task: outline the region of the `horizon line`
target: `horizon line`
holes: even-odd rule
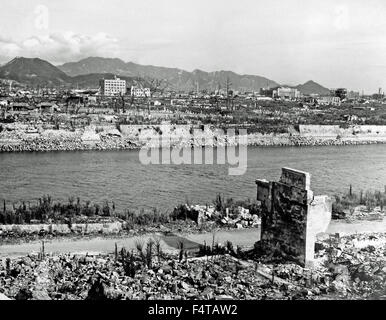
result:
[[[121,58],[117,57],[94,56],[90,56],[74,61],[70,61],[58,64],[55,64],[48,60],[37,56],[32,57],[20,56],[16,56],[7,62],[0,64],[0,68],[4,66],[16,59],[31,59],[29,60],[38,59],[44,61],[59,69],[60,71],[65,72],[59,68],[66,64],[78,63],[84,60],[95,58],[98,59],[115,60],[119,60],[125,64],[133,63],[134,64],[145,67],[152,67],[169,69],[173,69],[189,73],[193,73],[197,71],[208,73],[214,73],[225,72],[232,73],[239,76],[248,76],[259,77],[264,78],[269,81],[274,82],[280,86],[295,87],[307,84],[307,83],[312,82],[326,89],[330,90],[335,88],[329,86],[327,87],[312,79],[306,80],[305,82],[297,84],[281,83],[271,79],[265,76],[255,74],[245,73],[238,73],[234,71],[230,70],[224,70],[224,69],[212,71],[207,71],[199,69],[194,69],[191,71],[184,69],[176,67],[171,67],[149,64],[141,64],[136,62],[130,61],[126,61]],[[347,90],[359,92],[360,93],[365,91],[363,89],[359,91],[357,90],[347,88]],[[78,74],[80,75],[95,74],[99,74],[95,72],[84,74]],[[110,72],[104,72],[107,74]],[[69,75],[66,73],[67,77]]]

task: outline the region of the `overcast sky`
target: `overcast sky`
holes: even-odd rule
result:
[[[255,0],[222,1],[212,0],[46,0],[0,0],[0,62],[5,62],[15,56],[40,57],[56,64],[78,60],[90,56],[118,57],[126,61],[185,69],[189,71],[200,69],[207,71],[230,70],[240,73],[262,75],[281,83],[296,84],[312,79],[328,87],[342,87],[368,92],[376,92],[379,87],[386,88],[386,0],[267,0],[263,1]]]

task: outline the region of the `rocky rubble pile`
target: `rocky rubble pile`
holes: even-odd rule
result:
[[[41,253],[11,260],[7,259],[0,264],[0,299],[50,299],[67,300],[90,299],[254,299],[381,299],[386,297],[386,266],[385,262],[386,248],[386,234],[373,234],[371,235],[355,235],[342,238],[336,236],[317,242],[315,266],[309,269],[295,264],[282,261],[269,262],[251,252],[231,250],[224,254],[217,254],[212,250],[213,255],[192,257],[183,248],[178,255],[165,255],[155,243],[146,245],[144,251],[141,247],[136,253],[127,253],[124,249],[112,255],[45,255]]]
[[[32,139],[23,139],[18,142],[20,143],[4,144],[0,144],[0,152],[37,152],[60,151],[76,151],[99,150],[125,150],[138,148],[137,145],[129,141],[119,138],[105,137],[98,142],[92,144],[83,142],[82,137],[68,137],[64,138],[60,137],[50,138],[37,137]]]
[[[386,298],[386,234],[361,234],[343,237],[336,236],[331,237],[326,241],[317,243],[317,255],[323,262],[325,273],[331,280],[331,289],[340,295],[348,298],[373,299]]]
[[[140,147],[135,143],[134,143],[129,140],[119,138],[115,137],[106,136],[102,137],[101,136],[101,141],[96,144],[94,148],[94,150],[126,150],[137,149]]]
[[[54,151],[69,151],[82,150],[82,143],[81,139],[77,138],[65,138],[67,139],[55,138],[48,139],[46,138],[37,137],[32,139],[25,139],[21,140],[19,144],[2,144],[0,147],[0,152],[27,152]]]
[[[185,208],[188,212],[189,216],[193,217],[193,220],[200,224],[210,221],[218,222],[220,225],[240,229],[250,227],[257,227],[261,224],[261,220],[257,214],[251,214],[249,209],[244,208],[239,206],[230,212],[228,207],[225,214],[216,210],[215,206],[195,205],[187,205],[186,203]]]
[[[370,209],[363,205],[355,207],[351,210],[347,210],[345,217],[348,220],[382,220],[385,215],[385,213],[384,208],[377,207],[373,208]]]
[[[56,299],[61,300],[98,299],[186,299],[274,299],[311,298],[316,294],[309,290],[300,290],[297,286],[271,280],[269,276],[256,272],[257,265],[250,263],[244,263],[227,255],[223,256],[196,258],[180,261],[175,257],[170,257],[153,263],[151,267],[141,264],[137,258],[133,262],[134,274],[128,275],[126,265],[112,256],[80,256],[60,255],[41,258],[30,256],[6,262],[0,269],[0,294],[13,299]]]
[[[237,210],[232,215],[228,215],[221,219],[221,223],[225,225],[231,226],[235,226],[236,228],[240,229],[248,227],[257,227],[261,225],[261,220],[257,214],[251,214],[249,209],[248,209],[241,207],[237,207]]]
[[[260,135],[250,135],[248,138],[248,145],[259,146],[330,146],[353,145],[380,144],[386,143],[384,140],[370,140],[349,139],[346,140],[342,139],[316,138],[317,137],[288,136],[289,135],[273,136],[269,136],[265,137]]]

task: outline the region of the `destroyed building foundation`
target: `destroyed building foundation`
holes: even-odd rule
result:
[[[309,173],[288,168],[283,168],[281,177],[279,181],[256,180],[257,188],[257,200],[261,201],[263,212],[262,218],[260,247],[266,254],[279,253],[283,257],[289,260],[294,261],[304,266],[312,266],[314,258],[314,247],[317,233],[325,232],[331,220],[332,206],[332,200],[327,196],[315,196],[310,188],[311,179]]]

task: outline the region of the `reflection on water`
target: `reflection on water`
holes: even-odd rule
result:
[[[139,160],[137,151],[79,152],[29,153],[0,154],[0,199],[11,201],[36,199],[47,193],[55,199],[66,199],[71,196],[79,197],[83,200],[97,201],[114,200],[118,208],[156,207],[167,210],[187,200],[196,203],[211,203],[217,194],[221,192],[224,196],[240,199],[255,198],[255,178],[279,179],[281,167],[290,167],[310,172],[312,176],[312,189],[318,194],[330,194],[346,191],[351,183],[354,190],[371,188],[383,190],[386,183],[386,145],[367,145],[369,146],[321,147],[298,147],[264,148],[254,147],[248,148],[248,170],[244,176],[228,176],[228,165],[142,165]]]

